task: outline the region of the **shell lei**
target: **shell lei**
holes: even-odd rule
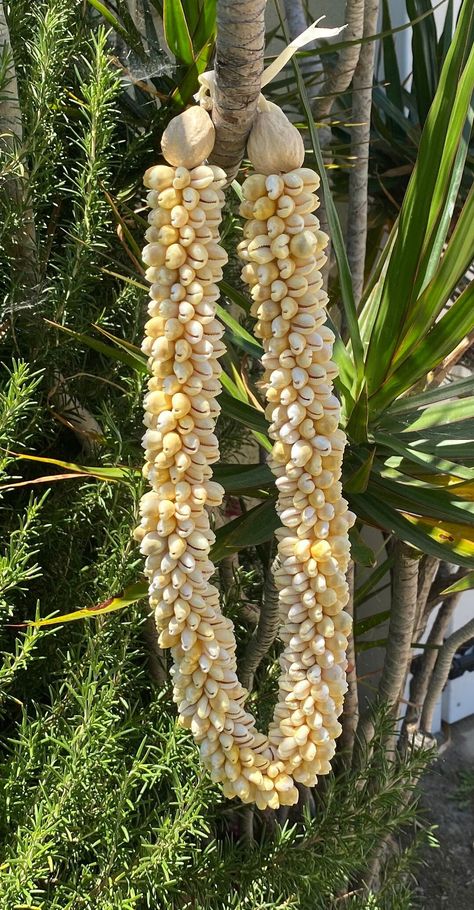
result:
[[[180,723],[191,730],[212,780],[221,783],[225,797],[256,803],[260,810],[297,803],[297,782],[310,786],[331,767],[345,690],[345,651],[352,618],[342,609],[349,598],[344,574],[349,560],[348,529],[354,520],[341,493],[340,475],[345,436],[338,428],[339,405],[331,390],[336,367],[331,359],[334,336],[324,324],[326,299],[320,273],[326,239],[314,214],[318,176],[302,167],[282,176],[256,174],[245,180],[242,213],[248,218],[239,252],[246,263],[242,275],[251,286],[258,333],[264,344],[265,385],[274,446],[270,461],[279,491],[278,509],[283,526],[278,533],[280,565],[277,575],[282,620],[279,695],[268,737],[256,730],[254,717],[244,709],[248,693],[237,679],[233,623],[221,613],[218,589],[209,582],[215,569],[208,555],[214,539],[207,508],[220,505],[224,490],[212,480],[211,464],[219,459],[216,429],[223,328],[214,316],[225,253],[217,243],[226,175],[218,168],[201,164],[193,168],[160,166],[148,169],[145,178],[151,210],[143,257],[151,287],[144,350],[148,356],[151,375],[145,400],[145,474],[152,489],[140,500],[141,524],[135,533],[146,559],[145,569],[162,647],[172,649],[174,690]]]

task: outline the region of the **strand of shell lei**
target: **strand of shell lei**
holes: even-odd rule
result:
[[[213,431],[219,408],[215,399],[220,389],[218,356],[223,352],[222,329],[215,317],[216,285],[226,256],[217,243],[225,175],[219,169],[199,164],[212,150],[213,133],[211,120],[205,112],[193,115],[202,129],[187,130],[182,115],[171,122],[163,138],[163,153],[170,164],[149,169],[144,182],[151,189],[148,242],[143,254],[152,286],[144,350],[148,355],[151,377],[145,401],[145,473],[152,488],[141,500],[141,523],[136,533],[147,561],[145,570],[150,582],[150,600],[160,632],[160,646],[172,648],[174,691],[181,723],[190,729],[200,747],[200,756],[214,781],[222,783],[225,796],[256,802],[261,809],[297,802],[296,780],[314,784],[317,774],[327,772],[334,747],[326,721],[333,722],[342,681],[316,663],[296,679],[294,661],[288,662],[287,648],[282,658],[280,696],[269,738],[256,730],[254,719],[244,708],[247,693],[236,676],[235,645],[232,622],[220,613],[218,590],[208,581],[215,570],[208,557],[213,538],[206,507],[220,504],[223,491],[212,479],[211,464],[218,459],[217,441]]]

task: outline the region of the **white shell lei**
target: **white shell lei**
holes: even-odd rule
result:
[[[172,649],[174,690],[180,722],[191,730],[213,781],[222,783],[224,795],[255,803],[262,809],[294,804],[299,799],[295,781],[310,786],[331,767],[345,690],[345,651],[352,618],[342,610],[349,597],[344,574],[349,560],[348,529],[353,522],[339,484],[345,438],[338,426],[339,405],[331,390],[336,368],[331,359],[334,336],[324,325],[326,301],[320,273],[326,239],[314,215],[318,175],[304,167],[281,177],[255,175],[245,180],[242,212],[248,219],[239,253],[246,262],[243,278],[251,285],[258,332],[264,343],[265,385],[275,444],[270,462],[279,490],[278,510],[284,527],[277,533],[281,566],[277,574],[282,620],[279,695],[268,736],[256,731],[254,718],[244,709],[248,693],[237,680],[233,623],[221,613],[218,590],[209,581],[215,569],[208,555],[214,537],[206,508],[220,504],[224,490],[212,480],[211,464],[218,460],[218,442],[214,433],[218,404],[222,326],[214,316],[225,253],[217,243],[226,174],[217,167],[202,165],[190,170],[157,165],[144,175],[151,209],[143,257],[151,287],[144,350],[149,357],[150,378],[145,402],[145,474],[152,488],[141,500],[141,524],[136,533],[146,560],[150,599],[160,633],[160,646]]]

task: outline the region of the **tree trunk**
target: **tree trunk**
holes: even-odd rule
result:
[[[317,119],[321,120],[329,115],[338,94],[342,93],[349,87],[358,63],[361,52],[361,44],[356,44],[343,49],[338,54],[337,62],[328,70],[323,84],[320,89],[320,97],[314,106],[314,112]],[[364,0],[346,0],[344,21],[347,26],[342,35],[342,41],[351,41],[360,39],[363,33],[364,25]]]
[[[420,728],[427,733],[432,733],[433,716],[436,705],[447,682],[453,658],[458,648],[474,636],[474,618],[447,638],[439,652],[434,672],[429,685],[423,708]]]
[[[218,0],[217,11],[217,35],[215,68],[216,86],[213,109],[213,118],[216,130],[216,141],[211,160],[226,171],[229,181],[235,177],[244,154],[246,141],[256,114],[264,63],[265,29],[264,15],[266,0],[242,0],[238,3],[227,0]]]
[[[265,580],[261,611],[257,628],[253,637],[248,645],[239,667],[239,678],[243,686],[251,692],[253,685],[254,675],[259,665],[270,649],[277,635],[279,623],[279,606],[278,591],[273,577],[279,565],[279,558],[270,560]]]
[[[395,721],[410,658],[412,639],[417,609],[418,576],[419,560],[413,558],[412,549],[402,542],[397,542],[395,550],[395,560],[392,579],[392,599],[384,665],[377,691],[377,703],[388,705]],[[358,744],[354,751],[354,763],[357,767],[361,766],[365,748],[370,744],[374,734],[374,728],[370,715],[365,715],[359,724],[357,732]],[[391,750],[395,737],[390,735],[386,743],[387,751]]]
[[[310,101],[319,93],[321,81],[323,77],[323,72],[318,51],[317,42],[313,41],[305,45],[305,50],[314,52],[309,56],[302,58],[300,64],[300,69],[304,79]],[[284,7],[290,35],[292,40],[298,37],[308,26],[308,22],[305,8],[303,0],[284,0]]]
[[[415,640],[419,639],[423,634],[433,606],[428,606],[430,601],[433,587],[440,565],[440,560],[435,557],[429,555],[425,555],[420,562],[418,581],[418,592],[417,615],[415,626]]]
[[[408,733],[410,729],[418,727],[419,720],[438,655],[438,646],[442,646],[448,627],[449,623],[459,601],[460,594],[447,599],[442,603],[426,643],[427,647],[423,651],[417,670],[413,676],[410,688],[409,703],[403,725],[403,733]]]
[[[347,650],[348,669],[346,674],[348,689],[344,701],[344,707],[341,721],[342,731],[339,743],[340,761],[341,767],[351,767],[355,738],[359,717],[357,673],[354,635],[349,638]],[[347,576],[350,598],[345,610],[353,616],[354,608],[355,565],[352,560],[348,568]]]
[[[350,173],[349,184],[347,243],[347,252],[352,275],[354,295],[357,304],[360,300],[364,284],[368,206],[368,173],[372,93],[375,52],[375,42],[372,41],[361,46],[359,58],[353,80],[352,101],[351,156],[355,163]],[[379,0],[366,0],[365,9],[363,36],[367,37],[376,33],[379,7]]]
[[[0,151],[8,158],[17,159],[18,165],[21,164],[22,176],[20,177],[20,167],[13,168],[13,176],[5,180],[3,187],[5,198],[13,203],[19,212],[19,226],[11,238],[10,247],[12,269],[20,287],[32,288],[37,282],[37,263],[36,234],[32,210],[28,197],[28,174],[22,153],[23,135],[22,118],[15,65],[10,39],[10,34],[5,12],[5,4],[0,0],[0,54],[6,64],[6,80],[0,100]]]
[[[291,39],[295,38],[303,32],[308,27],[308,23],[303,3],[303,0],[284,0],[284,7]],[[314,43],[306,47],[308,48],[315,47]]]

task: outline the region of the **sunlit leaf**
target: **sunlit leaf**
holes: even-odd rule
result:
[[[163,0],[163,22],[165,39],[169,48],[179,61],[189,65],[193,63],[194,59],[194,51],[192,39],[189,30],[185,9],[182,0]]]
[[[399,512],[388,503],[379,500],[377,496],[367,491],[363,494],[354,494],[350,496],[351,505],[359,518],[369,524],[392,533],[399,539],[409,543],[420,551],[437,557],[443,560],[474,568],[474,544],[469,542],[474,534],[474,529],[466,525],[460,525],[455,535],[448,531],[446,525],[432,521]]]
[[[148,585],[146,581],[141,581],[127,587],[121,594],[116,595],[94,606],[77,610],[73,612],[43,619],[31,621],[25,624],[34,627],[42,627],[73,622],[79,620],[103,615],[120,610],[148,596]]]
[[[463,578],[459,579],[442,591],[440,596],[448,596],[470,590],[474,588],[474,571],[473,571],[466,574]]]
[[[36,456],[24,453],[18,453],[10,452],[14,457],[23,460],[47,464],[52,464],[64,468],[69,472],[73,472],[78,475],[95,477],[100,480],[111,482],[123,481],[129,479],[135,473],[139,473],[130,468],[119,466],[87,466],[52,458]]]
[[[366,376],[370,391],[374,392],[383,381],[404,326],[406,314],[410,312],[422,286],[437,228],[451,190],[451,171],[456,157],[472,95],[474,50],[468,63],[467,58],[471,47],[474,18],[473,4],[463,4],[459,18],[458,26],[441,74],[437,91],[421,137],[417,161],[401,209],[396,239],[388,267],[380,305],[374,325],[366,361]],[[414,351],[422,376],[434,367],[430,362],[427,349],[421,354],[418,346]],[[384,406],[404,389],[400,388],[387,390],[383,402]]]
[[[393,452],[410,462],[414,462],[419,464],[429,470],[458,477],[459,479],[471,481],[473,473],[471,468],[456,463],[438,455],[427,452],[410,446],[407,441],[400,436],[388,435],[376,431],[375,435],[375,441],[381,446],[385,446],[389,452]]]

